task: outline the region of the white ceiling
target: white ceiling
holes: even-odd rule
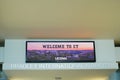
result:
[[[10,70],[6,71],[7,74],[9,78],[9,80],[107,80],[109,75],[111,75],[112,72],[116,70],[112,70],[112,69],[110,70],[12,70],[12,71]],[[56,79],[56,77],[60,78],[61,76],[61,79]]]
[[[99,39],[114,39],[120,41],[120,0],[0,0],[0,39],[13,38],[77,38],[81,39],[85,38],[90,39],[88,38]]]

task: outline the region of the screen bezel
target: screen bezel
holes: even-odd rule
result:
[[[25,56],[26,63],[74,63],[87,62],[96,62],[96,54],[95,45],[95,41],[26,41],[26,58]],[[82,60],[76,61],[63,61],[65,60],[61,61],[36,61],[38,60],[34,61],[27,61],[27,43],[29,43],[30,42],[60,42],[58,43],[63,42],[61,43],[68,42],[82,42],[80,43],[85,42],[89,42],[87,43],[92,42],[93,43],[94,53],[94,60],[84,60],[80,61]]]

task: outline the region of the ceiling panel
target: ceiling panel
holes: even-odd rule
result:
[[[74,38],[91,39],[89,38],[98,39],[115,39],[116,41],[120,41],[120,35],[119,37],[120,31],[119,32],[120,26],[120,1],[118,0],[0,0],[0,37],[1,39],[12,38]]]

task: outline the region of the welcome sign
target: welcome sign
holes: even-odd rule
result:
[[[26,41],[26,62],[95,62],[95,42],[93,41]]]

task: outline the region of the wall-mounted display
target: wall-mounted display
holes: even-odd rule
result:
[[[73,62],[71,63],[78,62],[94,62],[96,61],[95,52],[95,42],[93,41],[26,41],[26,62],[29,63],[62,63],[67,62],[65,63]]]

